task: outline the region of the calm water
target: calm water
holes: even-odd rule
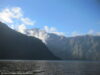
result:
[[[46,60],[40,61],[41,60],[37,61],[32,61],[28,60],[26,61],[18,60],[15,60],[11,61],[0,61],[0,73],[3,75],[100,75],[100,62],[98,61],[44,61]]]

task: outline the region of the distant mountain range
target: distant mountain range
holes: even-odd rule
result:
[[[19,32],[9,28],[8,26],[0,22],[0,59],[17,59],[34,60],[61,60],[59,59],[68,60],[100,60],[100,36],[86,35],[79,36],[73,37],[67,37],[63,35],[60,35],[52,33],[47,33],[46,31],[36,28],[32,29],[28,29],[24,30],[24,34],[19,33]]]
[[[46,31],[35,28],[33,29],[29,29],[25,30],[26,35],[30,36],[34,36],[42,40],[53,54],[62,59],[67,60],[100,60],[100,36],[87,35],[72,37],[66,37],[62,35],[59,35],[51,33],[47,33]]]
[[[57,60],[61,59],[57,57],[53,54],[52,53],[45,45],[46,44],[42,43],[42,41],[37,38],[29,36],[27,36],[16,31],[11,29],[6,25],[0,22],[0,57],[1,61],[3,59],[12,59],[17,60],[15,59],[22,60],[20,59],[27,60]]]

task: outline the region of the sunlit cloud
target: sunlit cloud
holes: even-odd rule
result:
[[[25,15],[23,10],[21,9],[23,8],[17,7],[14,7],[10,8],[5,8],[0,11],[0,21],[6,23],[9,27],[18,31],[22,33],[25,33],[25,29],[27,29],[27,26],[34,26],[36,23],[36,21],[31,19],[32,18],[30,18],[26,16]],[[57,28],[55,27],[44,26],[43,29],[44,31],[48,33],[52,33],[58,35],[62,35],[66,36],[66,34],[63,32],[59,32]],[[75,31],[74,31],[68,35],[67,36],[79,36],[87,34],[90,35],[99,35],[100,37],[100,32],[97,32],[91,29],[86,33],[82,33]]]
[[[54,27],[52,27],[44,26],[44,30],[49,33],[53,33],[59,35],[66,35],[62,32],[58,32],[56,28]]]
[[[36,21],[33,21],[28,18],[21,18],[21,21],[26,25],[35,25]]]
[[[31,20],[28,16],[27,18],[23,13],[25,12],[19,7],[14,7],[10,8],[5,8],[0,11],[0,21],[1,21],[7,24],[10,28],[15,29],[20,32],[23,33],[25,33],[25,29],[27,29],[27,26],[30,25],[31,26],[36,24],[36,21]],[[52,27],[44,26],[44,31],[48,32],[49,33],[53,33],[59,35],[64,35],[64,33],[62,32],[58,32],[56,28],[54,27]],[[41,34],[42,33],[38,34],[41,35]]]
[[[4,9],[4,10],[0,12],[0,21],[9,23],[13,23],[12,18],[12,14],[9,9]]]
[[[56,31],[56,28],[52,27],[44,26],[44,30],[47,32],[50,32],[51,33]]]
[[[14,23],[14,20],[12,19],[17,19],[18,20],[19,19],[20,21],[20,17],[21,19],[23,15],[21,11],[21,8],[17,7],[13,8],[6,8],[1,11],[0,12],[0,19],[2,22],[9,23]]]
[[[27,28],[26,27],[29,25],[35,25],[36,21],[34,21],[27,17],[23,14],[23,10],[19,7],[13,7],[11,8],[5,8],[0,11],[0,21],[1,21],[7,24],[10,28],[15,29],[21,32],[21,33],[25,33],[24,32],[23,30]]]
[[[18,26],[18,31],[24,34],[25,34],[25,30],[27,29],[25,25],[23,24],[22,24]]]

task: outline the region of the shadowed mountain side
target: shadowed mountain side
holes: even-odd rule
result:
[[[0,59],[18,59],[33,60],[31,59],[36,60],[53,60],[60,59],[58,58],[51,53],[48,49],[42,42],[42,41],[34,37],[27,36],[16,31],[11,29],[7,26],[4,24],[0,22]]]
[[[27,29],[24,31],[26,35],[36,37],[42,40],[52,53],[56,56],[64,60],[100,60],[100,37],[99,35],[95,35],[91,34],[90,36],[90,34],[77,36],[71,37],[67,37],[63,35],[59,35],[54,33],[48,33],[44,30],[38,29],[39,28],[36,28],[32,29]]]

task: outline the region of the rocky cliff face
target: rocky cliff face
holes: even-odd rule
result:
[[[4,24],[0,22],[0,59],[18,59],[33,60],[31,59],[36,60],[53,60],[60,59],[58,58],[50,52],[48,48],[46,47],[44,43],[42,43],[42,41],[34,37],[28,36],[27,36],[16,31],[11,29],[7,26]]]

